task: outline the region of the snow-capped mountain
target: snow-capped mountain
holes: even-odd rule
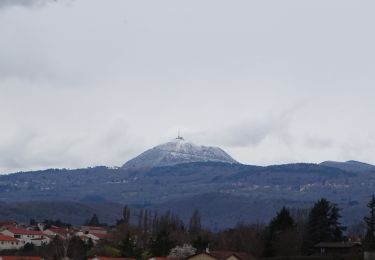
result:
[[[148,150],[136,157],[130,160],[121,167],[125,169],[134,168],[148,168],[164,166],[168,166],[185,163],[196,162],[214,162],[239,163],[224,151],[218,147],[203,146],[194,144],[186,141],[180,136],[169,142],[159,145]]]

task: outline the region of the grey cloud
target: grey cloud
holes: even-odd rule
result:
[[[110,120],[101,126],[95,126],[95,131],[71,129],[65,129],[70,133],[60,134],[53,134],[59,126],[54,127],[46,131],[43,127],[39,127],[27,124],[19,125],[19,130],[10,135],[0,134],[0,174],[18,171],[29,170],[35,170],[49,168],[77,168],[90,166],[105,165],[112,166],[121,165],[139,152],[134,148],[143,143],[133,134],[131,129],[122,118],[114,120]]]
[[[318,149],[326,149],[331,148],[335,144],[332,138],[323,137],[319,136],[308,136],[305,141],[305,145],[309,148]]]
[[[50,2],[55,2],[58,0],[0,0],[0,8],[4,8],[8,7],[17,6],[31,7],[36,6],[42,6]]]
[[[374,160],[372,156],[375,152],[375,139],[371,137],[367,136],[359,136],[355,139],[357,140],[351,139],[350,141],[350,139],[340,143],[338,146],[339,150],[339,157],[342,161],[353,160],[368,162],[373,164]]]
[[[262,142],[266,138],[273,133],[279,129],[281,122],[275,121],[272,119],[270,120],[253,121],[240,124],[232,127],[226,130],[227,136],[224,142],[225,145],[238,147],[249,146],[256,146]]]
[[[375,161],[374,148],[364,136],[375,132],[375,125],[372,120],[375,107],[373,100],[374,94],[375,36],[368,33],[375,21],[372,12],[375,3],[369,1],[359,4],[352,1],[274,1],[270,4],[263,1],[214,1],[208,0],[176,1],[172,0],[150,1],[127,1],[79,0],[0,0],[0,93],[0,115],[2,128],[0,134],[0,168],[13,170],[53,167],[83,167],[96,164],[119,165],[146,149],[174,137],[179,127],[187,140],[206,145],[220,146],[244,163],[284,163],[294,161],[315,161],[349,159]],[[298,102],[304,103],[304,108],[288,107]],[[114,123],[118,117],[123,118],[122,122]],[[14,129],[23,129],[13,136]],[[26,120],[28,125],[21,127]]]
[[[114,78],[115,71],[121,67],[119,61],[122,57],[122,49],[126,42],[123,38],[124,28],[117,18],[101,19],[85,19],[85,12],[81,15],[71,15],[75,12],[78,12],[88,4],[73,0],[22,0],[8,1],[0,0],[0,9],[7,10],[0,13],[2,20],[0,27],[0,31],[3,36],[0,42],[0,80],[23,80],[25,85],[46,83],[52,87],[77,85],[81,86],[98,84],[102,78],[106,78],[106,84],[109,78]],[[110,48],[101,43],[104,39],[105,43],[110,42]],[[24,8],[8,8],[10,7],[26,7]]]
[[[204,131],[184,131],[195,140],[199,142],[206,143],[208,142],[212,144],[221,145],[228,147],[233,147],[237,148],[246,147],[255,147],[259,145],[269,137],[277,138],[287,145],[290,145],[294,142],[289,131],[289,128],[292,121],[293,114],[288,111],[277,115],[272,115],[266,116],[260,119],[249,119],[225,126],[219,129],[207,129]]]
[[[15,169],[21,167],[27,160],[27,153],[28,147],[37,136],[33,131],[29,131],[31,132],[21,134],[13,137],[7,137],[6,140],[1,142],[0,151],[0,165],[3,167],[0,169],[2,172],[10,169]]]
[[[0,147],[0,172],[4,173],[22,170],[53,168],[57,166],[62,167],[66,167],[78,165],[80,158],[70,153],[70,150],[75,146],[80,144],[79,139],[73,136],[55,139],[44,135],[38,130],[29,129],[20,133],[9,139],[4,143],[3,141]],[[62,165],[62,161],[65,161],[65,165]]]
[[[244,147],[249,146],[253,147],[258,145],[264,141],[268,137],[272,136],[276,137],[280,139],[286,143],[290,143],[292,140],[288,132],[288,128],[291,120],[289,116],[281,115],[276,116],[272,116],[259,120],[251,120],[231,127],[226,130],[226,137],[224,140],[224,145],[238,147]]]

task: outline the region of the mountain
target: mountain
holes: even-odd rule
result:
[[[152,148],[125,163],[122,167],[123,169],[140,168],[149,168],[175,165],[184,163],[199,162],[220,162],[238,164],[233,158],[220,148],[207,146],[198,145],[185,141],[182,137],[178,136],[177,138],[171,141]]]
[[[326,161],[319,164],[321,165],[336,168],[341,169],[345,171],[352,172],[364,172],[375,171],[375,166],[370,164],[352,160],[344,162],[330,161]]]
[[[170,209],[187,220],[194,209],[199,209],[202,213],[202,223],[211,228],[221,228],[233,225],[238,221],[267,222],[283,206],[306,209],[319,199],[323,197],[338,204],[343,210],[343,224],[352,224],[360,222],[366,212],[366,205],[375,188],[375,174],[370,168],[359,171],[357,167],[341,169],[333,165],[303,163],[265,166],[244,165],[239,163],[208,161],[181,163],[180,160],[178,164],[148,168],[143,167],[111,168],[104,166],[80,169],[53,169],[31,172],[22,172],[0,176],[0,219],[26,219],[32,217],[40,220],[59,217],[61,221],[79,223],[93,213],[111,213],[107,216],[100,216],[110,224],[116,218],[124,204],[137,209],[145,208],[163,211]],[[182,143],[183,139],[174,142]],[[79,213],[77,208],[83,208]]]

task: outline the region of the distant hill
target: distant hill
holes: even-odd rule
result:
[[[321,165],[336,168],[351,172],[367,172],[374,171],[375,173],[375,166],[370,164],[352,160],[344,162],[330,161],[326,161],[319,164]]]
[[[81,169],[52,169],[29,172],[22,172],[0,176],[0,219],[12,219],[26,221],[30,218],[42,220],[46,218],[55,219],[59,217],[62,221],[80,225],[95,212],[103,222],[113,224],[120,215],[124,203],[135,209],[145,208],[162,211],[171,210],[180,215],[186,222],[195,208],[201,211],[203,224],[208,227],[218,229],[231,226],[240,221],[247,222],[268,221],[282,205],[294,208],[308,208],[317,200],[324,197],[336,203],[343,209],[344,224],[361,222],[366,211],[366,204],[375,189],[375,166],[357,161],[339,162],[326,161],[320,164],[302,163],[265,166],[245,165],[239,163],[218,147],[198,146],[179,138],[157,146],[146,151],[118,168],[101,166]]]
[[[205,162],[195,162],[151,168],[109,168],[104,166],[81,169],[54,169],[31,172],[23,172],[0,176],[0,202],[3,208],[0,208],[0,219],[14,217],[26,219],[35,216],[39,212],[41,217],[57,217],[57,212],[61,212],[63,221],[77,223],[93,212],[103,214],[108,211],[109,216],[102,216],[109,221],[115,219],[115,212],[127,204],[135,208],[148,208],[164,210],[171,209],[187,218],[194,208],[202,209],[203,222],[213,228],[227,227],[237,221],[246,221],[267,220],[283,205],[294,207],[306,207],[323,196],[343,207],[345,223],[360,222],[366,209],[366,204],[375,189],[375,172],[363,170],[333,167],[332,165],[303,163],[267,166],[267,167],[209,161]],[[111,206],[104,210],[103,205],[114,205],[118,205],[118,209]],[[100,205],[100,208],[94,208],[93,204]]]

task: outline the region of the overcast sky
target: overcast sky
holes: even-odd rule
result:
[[[180,128],[185,139],[200,144],[220,146],[241,163],[264,165],[294,162],[320,162],[326,160],[359,160],[375,164],[375,68],[374,1],[315,0],[307,1],[173,0],[110,0],[0,0],[0,173],[56,167],[74,168],[99,165],[118,166],[146,149],[174,138]]]

